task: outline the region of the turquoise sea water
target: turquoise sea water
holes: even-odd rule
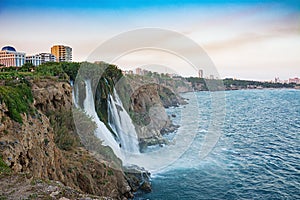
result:
[[[208,128],[210,108],[210,92],[204,92],[196,93],[200,110],[199,129],[191,147],[175,162],[164,170],[153,175],[152,182],[153,192],[146,194],[137,194],[136,199],[166,200],[183,199],[226,199],[230,200],[239,199],[300,199],[300,90],[243,90],[239,91],[225,91],[226,101],[226,114],[222,129],[222,134],[217,144],[208,156],[203,159],[199,159],[199,148],[202,144]],[[168,111],[176,113],[178,118],[181,108]]]

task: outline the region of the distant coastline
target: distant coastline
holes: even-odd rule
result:
[[[256,89],[276,89],[281,88],[296,89],[300,89],[300,85],[299,84],[291,83],[279,83],[265,82],[246,80],[233,79],[229,78],[223,79],[212,79],[196,78],[192,77],[186,79],[190,82],[192,87],[194,91],[211,91],[226,90],[226,91],[231,90],[235,90]],[[214,87],[214,85],[218,85],[219,87]],[[223,87],[219,86],[223,83]]]

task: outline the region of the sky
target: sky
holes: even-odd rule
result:
[[[300,1],[294,0],[281,1],[277,0],[230,0],[225,2],[220,0],[206,0],[202,1],[190,0],[185,1],[171,0],[154,0],[150,1],[136,0],[127,1],[89,0],[60,1],[56,0],[49,1],[23,0],[0,0],[0,46],[10,45],[15,47],[18,51],[25,52],[29,55],[41,52],[50,52],[51,45],[60,44],[67,45],[73,47],[73,61],[84,61],[88,59],[90,54],[102,44],[113,37],[131,30],[152,27],[174,31],[183,35],[192,40],[202,48],[214,64],[221,78],[229,77],[233,78],[257,80],[270,80],[278,77],[283,80],[293,77],[300,77]],[[196,76],[197,72],[189,67],[189,64],[178,57],[162,51],[146,50],[139,50],[126,55],[114,61],[121,69],[130,69],[151,64],[164,67],[163,72],[169,72],[174,71],[185,76]],[[204,75],[209,76],[209,72],[204,69]]]

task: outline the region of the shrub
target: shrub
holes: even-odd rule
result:
[[[76,135],[72,112],[70,109],[69,111],[55,112],[49,114],[50,122],[55,134],[55,142],[58,147],[63,150],[68,151],[76,147],[80,144],[78,136]]]
[[[26,113],[27,113],[32,110],[32,109],[31,105],[33,101],[33,97],[31,91],[31,89],[27,84],[23,83],[15,83],[17,84],[13,86],[9,85],[0,86],[0,103],[5,103],[8,108],[8,113],[11,118],[16,121],[20,123],[22,123],[22,119],[21,114]]]
[[[6,173],[10,173],[11,171],[11,170],[3,160],[1,154],[0,156],[0,174]]]

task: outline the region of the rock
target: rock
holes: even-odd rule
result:
[[[53,193],[54,191],[55,193],[58,188],[54,186],[50,185],[47,189],[48,192],[52,192]]]
[[[150,182],[145,182],[147,181],[143,182],[141,186],[140,187],[141,190],[148,193],[152,191],[152,190]]]
[[[61,193],[59,192],[61,191],[56,191],[54,192],[53,192],[49,195],[53,198],[54,198]]]
[[[63,197],[62,197],[58,200],[70,200],[70,199]]]
[[[21,114],[23,123],[21,124],[12,120],[8,115],[7,108],[4,102],[0,103],[0,119],[5,118],[0,127],[0,154],[3,160],[12,170],[14,174],[22,173],[27,174],[27,178],[60,181],[65,185],[84,193],[90,193],[94,195],[108,197],[112,199],[121,199],[126,196],[132,198],[131,188],[128,183],[123,172],[106,166],[101,159],[97,159],[87,150],[79,146],[74,146],[74,149],[69,151],[60,149],[55,142],[56,135],[50,120],[51,113],[57,114],[71,112],[72,106],[72,89],[68,83],[46,78],[39,80],[31,80],[34,101],[33,106],[35,114]],[[57,192],[61,191],[50,187],[48,194],[54,196],[58,197]],[[74,125],[69,123],[68,131],[75,136],[76,132]],[[64,197],[72,196],[73,190],[65,188]],[[114,173],[106,173],[109,169]],[[19,198],[10,198],[13,199],[21,199]],[[81,152],[76,154],[73,152]]]
[[[160,144],[165,143],[164,139],[162,137],[162,133],[169,132],[164,130],[166,130],[173,126],[171,121],[167,114],[166,115],[165,107],[173,106],[177,106],[179,103],[177,96],[169,89],[157,84],[147,84],[135,89],[131,96],[132,105],[130,105],[130,110],[135,114],[134,119],[137,119],[139,121],[135,121],[138,137],[141,142],[140,145],[142,150],[144,148],[145,144],[148,145]]]
[[[126,173],[127,180],[133,191],[136,192],[137,190],[141,190],[147,192],[151,191],[150,176],[150,172],[147,171],[143,168],[142,168],[135,165],[131,166],[128,166],[124,167],[125,175]]]
[[[61,82],[54,80],[44,79],[46,80],[35,81],[31,81],[32,85],[32,91],[34,98],[34,105],[40,110],[45,113],[51,111],[56,112],[64,110],[68,110],[72,108],[72,90],[71,86],[67,83],[65,82]]]

